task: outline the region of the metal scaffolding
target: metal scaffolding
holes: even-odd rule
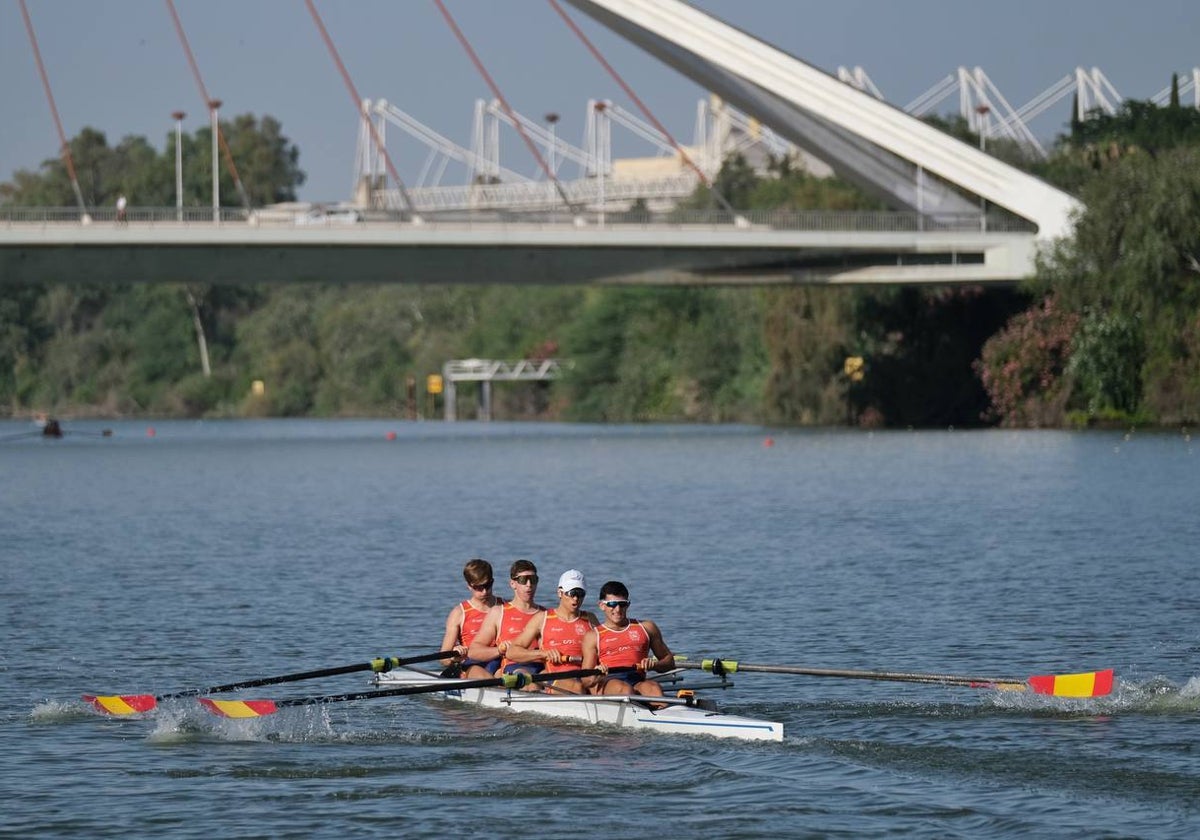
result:
[[[518,381],[548,381],[561,377],[563,364],[557,359],[507,361],[479,359],[449,360],[443,365],[444,399],[444,419],[449,422],[457,421],[457,382],[476,381],[481,383],[480,420],[491,421],[491,384],[495,382]]]

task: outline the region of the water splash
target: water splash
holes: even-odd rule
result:
[[[46,700],[35,705],[29,713],[29,720],[38,723],[54,723],[76,721],[92,716],[91,706],[83,702],[77,701]]]

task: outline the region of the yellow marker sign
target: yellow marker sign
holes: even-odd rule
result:
[[[851,381],[856,382],[862,381],[865,373],[864,368],[864,359],[860,356],[850,356],[845,359],[844,366],[844,373]]]
[[[251,391],[254,396],[263,396],[265,393],[265,384],[263,380],[253,380],[251,387]]]
[[[426,385],[426,392],[429,394],[440,394],[443,390],[443,377],[438,374],[431,374],[427,376]]]

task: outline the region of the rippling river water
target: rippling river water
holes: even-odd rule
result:
[[[933,432],[864,433],[726,428],[270,421],[146,424],[70,424],[62,441],[20,436],[28,424],[0,423],[0,835],[271,837],[491,834],[661,836],[1194,836],[1200,828],[1200,628],[1196,619],[1200,586],[1200,446],[1185,433]],[[741,673],[720,700],[728,709],[785,723],[782,745],[621,732],[464,709],[412,697],[296,709],[259,721],[219,721],[182,699],[141,718],[101,717],[79,700],[80,692],[155,693],[435,650],[449,606],[462,596],[461,564],[479,554],[505,570],[514,557],[531,557],[542,570],[544,602],[563,568],[582,568],[594,591],[609,577],[629,582],[637,615],[656,619],[676,652],[818,667],[1015,675],[1116,667],[1120,683],[1110,699],[1070,701],[960,688]],[[249,691],[273,698],[364,689],[362,674]]]

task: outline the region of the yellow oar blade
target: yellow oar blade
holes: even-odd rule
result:
[[[1114,681],[1113,669],[1099,671],[1060,675],[1033,676],[1028,679],[1029,688],[1035,693],[1062,697],[1083,698],[1105,696],[1112,692]]]
[[[198,698],[200,703],[216,715],[231,718],[251,718],[274,714],[277,710],[276,702],[269,700],[223,700],[208,698]]]
[[[129,715],[151,711],[156,707],[156,698],[151,695],[114,695],[110,696],[82,695],[82,699],[91,704],[100,712],[112,715]]]

